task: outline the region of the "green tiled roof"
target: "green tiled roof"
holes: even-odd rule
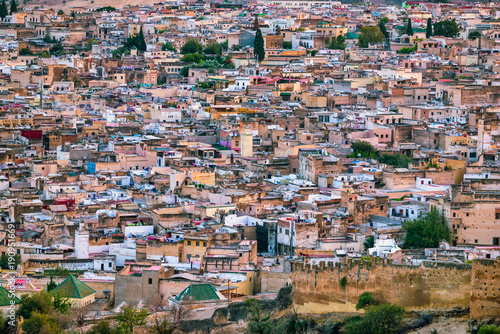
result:
[[[189,301],[194,302],[214,300],[220,300],[220,296],[216,289],[212,285],[208,283],[202,284],[192,284],[174,298],[178,301]]]
[[[12,297],[14,297],[15,304],[17,304],[21,303],[21,299],[14,295],[11,295],[10,293],[5,287],[1,286],[0,289],[0,307],[12,305],[11,304]]]
[[[75,278],[73,275],[71,275],[67,278],[56,287],[50,292],[54,295],[58,293],[63,297],[69,298],[78,299],[84,298],[90,295],[95,293],[96,291],[84,283]]]
[[[355,33],[351,32],[349,32],[345,35],[345,39],[358,39],[359,36]]]

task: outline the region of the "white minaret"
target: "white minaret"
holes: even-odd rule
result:
[[[243,157],[249,157],[253,156],[253,132],[246,126],[242,134],[240,139],[241,143],[241,147],[240,156]]]
[[[79,229],[75,231],[75,254],[76,258],[81,259],[88,259],[89,257],[89,232],[86,230],[84,230]]]

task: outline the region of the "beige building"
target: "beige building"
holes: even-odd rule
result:
[[[432,198],[430,201],[430,207],[436,207],[444,216],[447,221],[455,239],[453,244],[462,245],[492,245],[496,246],[500,245],[500,197],[497,190],[491,189],[475,189],[470,185],[452,185],[449,197]]]

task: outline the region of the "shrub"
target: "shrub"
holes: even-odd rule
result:
[[[347,280],[346,277],[343,277],[339,280],[339,284],[342,289],[346,289],[345,288],[347,284]]]
[[[356,305],[356,310],[364,309],[369,306],[374,304],[375,301],[373,296],[371,292],[365,291],[360,295],[358,299],[358,303]]]

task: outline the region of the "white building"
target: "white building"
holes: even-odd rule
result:
[[[401,249],[396,243],[394,239],[377,239],[373,248],[369,248],[368,252],[370,256],[386,257],[387,256],[395,253]]]

